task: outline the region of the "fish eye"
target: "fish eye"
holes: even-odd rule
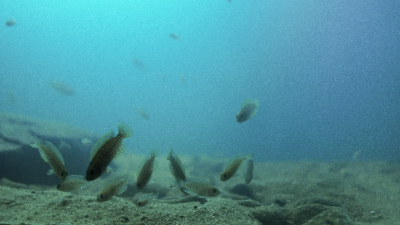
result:
[[[90,175],[94,175],[94,171],[92,169],[90,172]]]
[[[141,184],[140,183],[136,184],[140,187],[141,187]]]
[[[212,192],[217,193],[217,190],[215,189],[212,190],[214,191]]]
[[[141,204],[141,202],[138,202],[139,207]]]
[[[104,196],[102,195],[100,195],[100,198],[104,198]]]
[[[226,174],[224,174],[224,178],[227,178]]]
[[[64,172],[63,173],[62,171],[61,176],[64,176]]]
[[[58,190],[60,188],[60,184],[58,184],[57,187]]]

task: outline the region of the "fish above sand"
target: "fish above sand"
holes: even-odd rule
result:
[[[145,194],[140,197],[137,203],[138,208],[139,207],[143,207],[147,205],[152,203],[153,202],[158,199],[158,194],[148,193],[150,194]]]
[[[186,194],[193,195],[197,195],[207,197],[215,197],[219,195],[220,191],[215,187],[209,184],[208,183],[208,182],[203,179],[197,178],[189,178],[185,180],[187,181],[181,181],[180,186],[181,191]]]
[[[147,112],[140,108],[137,108],[136,111],[142,118],[148,120],[150,118]]]
[[[31,147],[39,149],[39,152],[41,156],[45,162],[48,162],[52,169],[47,172],[47,175],[50,175],[54,173],[61,179],[64,180],[68,175],[68,173],[64,165],[65,165],[64,159],[59,151],[51,142],[45,141],[44,145],[39,142],[41,141],[39,141],[34,144],[31,144]]]
[[[156,158],[158,154],[155,150],[153,150],[150,152],[150,156],[146,157],[140,166],[139,169],[140,172],[138,176],[136,185],[137,189],[138,190],[142,190],[147,184],[149,182],[153,172]]]
[[[235,175],[237,171],[247,159],[252,159],[252,154],[250,153],[245,156],[243,156],[240,154],[233,156],[228,162],[225,167],[224,171],[221,173],[220,178],[221,181],[226,181],[230,179]]]
[[[120,194],[121,194],[126,191],[126,190],[128,186],[128,179],[126,178],[109,178],[105,183],[102,190],[97,196],[97,200],[98,202],[102,202],[110,200],[113,196]]]
[[[86,172],[86,180],[91,181],[95,180],[99,177],[106,171],[108,166],[113,159],[118,157],[123,152],[124,148],[122,144],[122,140],[129,137],[133,135],[133,131],[127,124],[123,123],[119,123],[118,128],[119,133],[115,136],[114,132],[115,131],[111,130],[101,137],[95,144],[91,149],[90,158],[91,161]]]
[[[249,152],[248,158],[245,163],[245,169],[244,176],[246,184],[248,184],[252,181],[253,177],[254,164],[253,161],[253,155],[250,153]]]
[[[236,116],[236,118],[237,122],[241,123],[246,121],[254,117],[254,116],[257,112],[258,106],[259,106],[259,102],[258,99],[254,99],[254,101],[250,98],[246,98],[242,103],[241,108],[239,112]]]
[[[63,182],[57,185],[57,189],[64,192],[70,192],[75,190],[84,189],[85,189],[88,182],[85,180],[84,176],[80,175],[69,175]]]
[[[179,185],[181,181],[185,181],[186,179],[186,173],[184,167],[181,162],[178,156],[174,153],[172,147],[168,155],[167,156],[167,160],[169,160],[169,168],[171,173],[175,179],[176,180],[176,184]]]

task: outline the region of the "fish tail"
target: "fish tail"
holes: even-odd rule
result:
[[[127,138],[133,135],[133,130],[130,128],[128,124],[121,122],[118,125],[118,129],[119,133],[123,135],[123,138]]]

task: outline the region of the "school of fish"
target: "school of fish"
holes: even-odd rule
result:
[[[37,142],[30,146],[38,149],[41,156],[45,162],[49,163],[51,168],[47,174],[55,174],[63,181],[56,186],[58,190],[66,192],[75,192],[79,190],[84,189],[93,181],[97,179],[105,173],[111,171],[109,165],[112,161],[123,153],[124,149],[123,139],[133,136],[133,130],[125,123],[118,123],[118,132],[117,136],[112,129],[101,137],[93,146],[89,156],[90,162],[86,172],[86,176],[78,175],[69,175],[65,166],[64,160],[59,150],[50,141],[45,141],[44,144]],[[138,191],[143,190],[150,181],[152,175],[158,164],[157,157],[160,153],[155,150],[151,150],[149,156],[145,158],[139,167],[136,182],[132,181],[129,176],[107,178],[101,191],[97,196],[97,201],[102,202],[110,200],[115,195],[121,194],[127,189],[128,185],[135,185]],[[184,166],[178,156],[171,148],[166,158],[169,162],[169,166],[170,172],[175,181],[175,185],[184,195],[195,195],[203,197],[217,197],[221,192],[218,188],[210,184],[206,179],[193,177],[188,178],[186,174]],[[243,168],[244,183],[249,184],[253,178],[253,155],[250,153],[244,156],[240,154],[233,156],[227,163],[223,171],[220,175],[220,181],[224,182],[227,181],[236,175],[240,168]],[[258,100],[245,99],[242,104],[242,108],[236,116],[237,122],[241,123],[252,118],[257,111],[258,105]],[[143,207],[153,202],[158,199],[158,194],[148,193],[142,195],[136,203],[138,207]],[[83,138],[82,143],[86,145],[91,144],[90,140]]]

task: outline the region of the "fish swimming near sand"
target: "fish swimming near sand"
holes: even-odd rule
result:
[[[150,152],[150,156],[146,157],[143,162],[140,166],[139,168],[140,172],[138,176],[136,185],[137,189],[138,190],[142,190],[148,183],[149,182],[152,175],[155,163],[156,158],[158,154],[155,150],[153,150]]]
[[[222,174],[221,172],[220,179],[222,181],[226,181],[233,177],[239,168],[240,168],[244,161],[250,158],[252,158],[252,154],[251,153],[247,154],[249,155],[243,156],[240,154],[234,156],[228,161],[227,165],[224,170]]]
[[[180,186],[181,191],[186,194],[193,195],[197,195],[207,197],[215,197],[219,195],[220,193],[219,189],[209,184],[205,180],[197,178],[189,178],[185,180],[187,181],[181,181]]]
[[[124,148],[122,144],[122,140],[129,137],[133,135],[133,131],[127,124],[123,123],[119,123],[118,128],[119,133],[115,136],[113,130],[111,130],[98,140],[92,148],[90,156],[91,161],[88,168],[86,172],[86,180],[91,181],[95,180],[99,177],[106,171],[108,166],[113,159],[118,157],[123,152]]]
[[[254,117],[254,116],[257,112],[258,106],[259,106],[259,102],[258,99],[254,99],[254,101],[250,98],[246,98],[242,103],[241,108],[239,112],[236,116],[236,118],[237,122],[241,123],[246,121]]]
[[[169,160],[169,168],[171,173],[175,179],[177,184],[180,184],[181,181],[185,181],[186,179],[186,175],[184,167],[181,162],[178,156],[174,153],[172,147],[168,155],[167,156],[167,160]]]
[[[128,182],[127,178],[112,178],[107,181],[106,182],[102,190],[97,196],[97,200],[98,202],[102,202],[110,200],[113,196],[120,194],[121,194],[126,191],[126,190],[128,186]]]
[[[158,199],[158,194],[148,193],[150,194],[145,194],[139,198],[138,203],[137,201],[137,206],[139,207],[143,207],[154,202],[154,201]]]
[[[45,160],[43,161],[48,162],[52,169],[47,172],[47,175],[50,175],[54,173],[61,179],[64,180],[68,175],[68,173],[65,167],[65,163],[63,158],[61,154],[58,150],[51,142],[45,141],[44,145],[40,143],[40,141],[36,142],[38,143],[32,144],[31,143],[31,147],[39,149],[40,156]]]
[[[70,192],[76,190],[81,190],[86,188],[88,182],[85,180],[84,176],[80,175],[69,175],[63,182],[57,185],[57,189],[64,192]]]
[[[247,161],[246,159],[245,165],[245,169],[244,176],[246,184],[248,184],[252,181],[253,177],[253,172],[254,168],[253,161],[253,156],[250,152]]]

